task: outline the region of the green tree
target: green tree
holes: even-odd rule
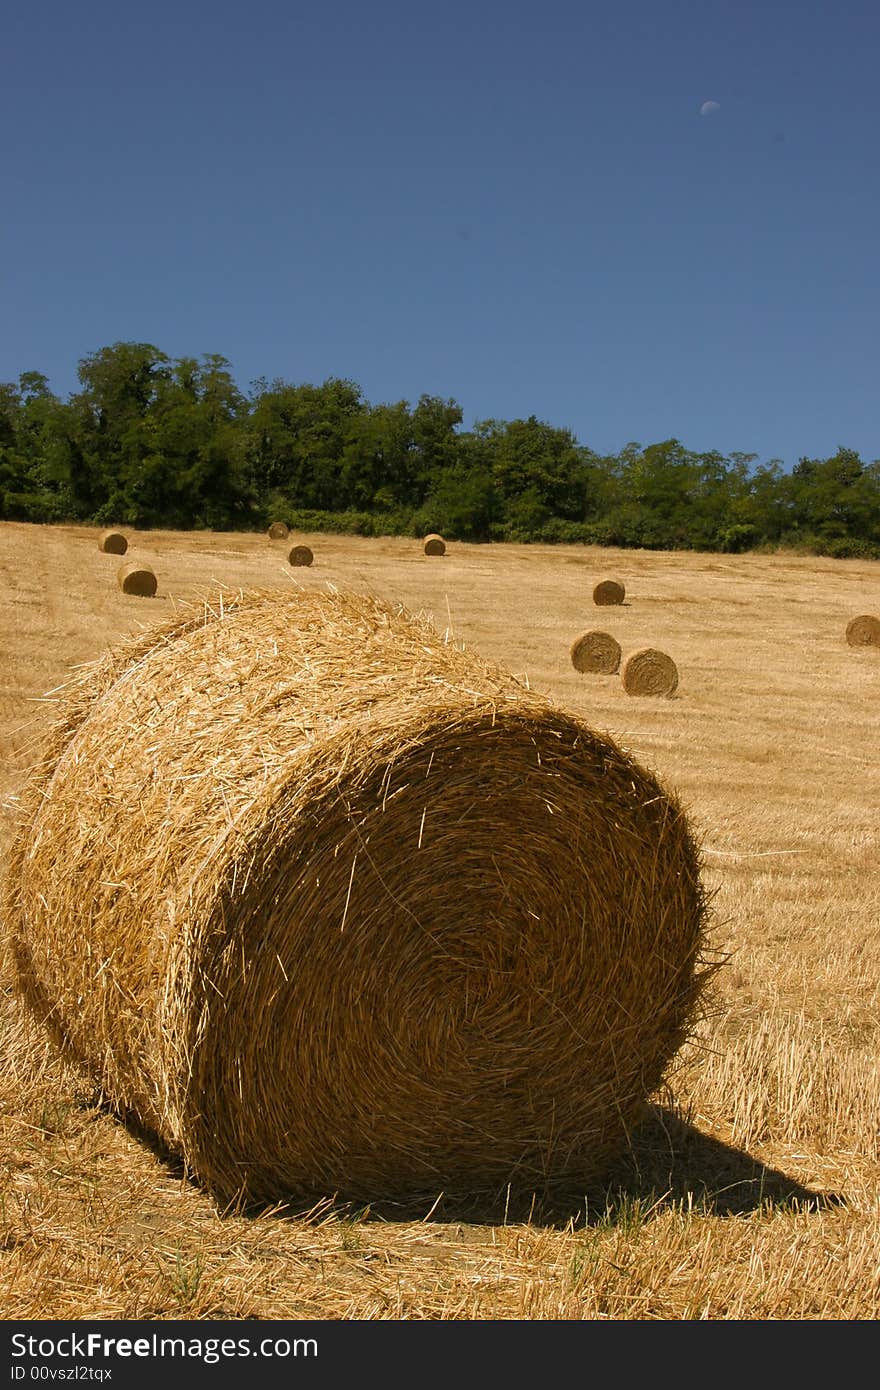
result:
[[[217,354],[207,354],[200,361],[187,356],[176,361],[157,386],[156,397],[142,423],[142,439],[149,444],[149,452],[138,457],[135,471],[125,474],[126,518],[137,525],[164,525],[186,530],[203,524],[220,530],[247,519],[250,500],[244,468],[245,434],[242,425],[248,405],[231,377],[227,360]]]
[[[153,466],[153,442],[148,420],[162,386],[169,380],[171,371],[168,357],[152,344],[120,341],[85,357],[79,363],[78,376],[82,389],[70,398],[69,428],[62,457],[76,512],[98,521],[133,521],[138,506],[137,493],[145,472]]]
[[[272,493],[282,494],[293,507],[332,510],[338,509],[343,454],[350,436],[352,423],[367,409],[359,386],[347,379],[329,378],[321,386],[289,384],[278,378],[268,386],[260,381],[251,409],[247,429],[247,466],[257,495],[265,499]]]
[[[880,472],[877,465],[865,465],[856,451],[842,447],[831,457],[824,460],[801,458],[791,473],[792,522],[798,531],[823,543],[859,540],[873,544],[880,543]]]

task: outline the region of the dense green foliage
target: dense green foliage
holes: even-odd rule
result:
[[[319,385],[260,380],[243,396],[221,355],[172,360],[151,344],[120,342],[91,354],[78,364],[79,389],[62,402],[38,372],[24,372],[16,383],[0,384],[0,518],[42,522],[72,521],[181,529],[260,529],[280,518],[300,530],[419,535],[435,530],[452,539],[580,542],[624,546],[732,551],[789,545],[828,555],[880,558],[880,460],[865,464],[856,452],[841,447],[831,459],[801,459],[789,473],[777,461],[755,466],[756,454],[691,453],[676,438],[600,456],[564,429],[535,419],[484,420],[465,432],[457,402],[423,394],[418,401],[370,405],[355,382],[332,378]]]

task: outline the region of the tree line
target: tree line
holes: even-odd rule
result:
[[[606,546],[733,551],[791,546],[830,556],[880,558],[880,460],[864,463],[857,452],[841,446],[831,458],[803,458],[788,472],[779,459],[760,464],[752,453],[691,452],[676,438],[601,455],[577,440],[571,431],[535,418],[478,421],[471,430],[462,429],[463,413],[456,401],[424,393],[417,402],[370,404],[354,381],[333,377],[318,385],[259,379],[245,395],[234,382],[227,359],[217,354],[173,359],[149,343],[119,342],[86,356],[78,365],[79,388],[61,401],[40,372],[24,371],[15,383],[0,383],[0,519],[182,529],[261,529],[275,519],[302,530],[421,536],[434,530],[451,539],[590,543]]]

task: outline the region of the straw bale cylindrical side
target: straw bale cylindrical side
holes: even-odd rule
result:
[[[850,646],[880,646],[880,620],[877,616],[864,614],[852,618],[847,625],[845,634],[847,642]]]
[[[270,524],[267,533],[270,539],[286,539],[289,535],[289,527],[282,521],[275,521]]]
[[[158,585],[157,576],[151,567],[137,562],[126,562],[117,570],[117,580],[122,591],[127,594],[145,597],[151,597],[156,594]]]
[[[288,554],[288,561],[291,566],[298,567],[305,567],[312,565],[314,557],[313,552],[310,547],[304,544],[297,544],[292,547]]]
[[[99,548],[102,552],[120,555],[127,553],[128,541],[124,534],[116,530],[105,530],[99,538]]]
[[[625,593],[625,586],[619,581],[612,579],[604,579],[595,585],[593,591],[593,600],[596,605],[605,606],[618,605],[624,603]]]
[[[622,683],[628,695],[658,696],[671,696],[677,688],[679,679],[678,671],[675,663],[669,655],[655,648],[645,647],[632,652],[626,659],[621,670]]]
[[[343,1199],[540,1191],[592,1181],[616,1153],[695,1022],[704,979],[706,907],[695,840],[676,796],[612,742],[476,655],[444,641],[427,622],[377,598],[332,592],[274,591],[206,602],[127,641],[75,677],[23,801],[2,906],[20,991],[68,1059],[85,1069],[118,1111],[135,1115],[222,1202],[336,1194]]]
[[[440,535],[436,533],[430,533],[424,537],[423,544],[423,554],[430,556],[441,556],[445,554],[446,546],[444,538]]]
[[[612,635],[600,630],[590,630],[575,639],[570,648],[570,657],[575,669],[582,673],[605,674],[612,674],[618,671],[622,654],[620,645]]]

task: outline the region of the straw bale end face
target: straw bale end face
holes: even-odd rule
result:
[[[272,539],[286,539],[289,535],[289,529],[285,522],[275,521],[270,524],[267,531],[267,535]]]
[[[304,567],[311,566],[314,558],[312,550],[309,546],[302,544],[298,544],[291,548],[288,555],[288,561],[291,566],[298,567]]]
[[[611,579],[605,579],[595,585],[593,591],[593,600],[596,605],[603,606],[609,606],[623,604],[625,596],[625,587],[621,582]]]
[[[445,554],[446,549],[446,545],[443,537],[435,533],[430,533],[424,537],[423,544],[423,553],[428,556],[441,556]]]
[[[880,618],[873,615],[860,615],[850,620],[846,628],[845,634],[848,645],[855,647],[860,646],[880,646]]]
[[[120,555],[127,553],[128,541],[124,534],[113,530],[102,532],[99,542],[99,548],[102,552]]]
[[[660,696],[671,697],[678,687],[679,675],[675,662],[669,655],[655,648],[645,647],[632,652],[625,660],[621,673],[622,683],[627,694],[637,696]]]
[[[621,646],[612,635],[598,630],[590,630],[579,637],[571,644],[570,657],[574,668],[581,673],[604,674],[612,674],[618,671],[621,658]]]
[[[80,675],[26,796],[2,905],[17,964],[19,989],[68,1057],[94,1076],[118,1109],[134,1112],[222,1203],[333,1195],[353,1200],[544,1191],[594,1181],[620,1147],[699,1015],[707,909],[695,843],[678,800],[612,742],[479,657],[444,642],[428,623],[376,598],[331,592],[251,593],[160,624]]]
[[[156,594],[158,585],[156,573],[148,566],[132,562],[128,562],[119,567],[117,578],[122,593],[144,597],[152,597]]]

